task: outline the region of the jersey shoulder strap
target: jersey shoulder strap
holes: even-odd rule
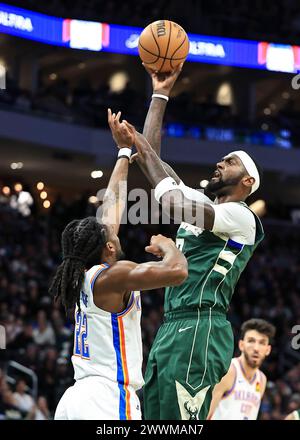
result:
[[[98,277],[102,272],[110,267],[107,263],[103,263],[103,264],[93,266],[92,268],[87,271],[85,275],[92,292],[93,292],[93,288],[96,280],[97,280]]]

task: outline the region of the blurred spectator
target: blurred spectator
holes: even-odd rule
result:
[[[47,400],[44,396],[39,396],[37,402],[37,406],[35,420],[49,420],[50,418],[50,412],[48,407]]]
[[[16,384],[16,390],[13,394],[13,397],[17,407],[21,411],[30,415],[30,417],[35,418],[35,413],[36,409],[35,405],[34,400],[27,392],[26,394],[27,386],[26,381],[23,379],[18,379],[17,383]]]
[[[37,313],[37,326],[33,331],[33,337],[36,344],[41,345],[55,345],[55,334],[51,324],[47,321],[47,319],[45,311],[41,310]]]

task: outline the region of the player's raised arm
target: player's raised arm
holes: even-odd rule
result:
[[[149,69],[144,65],[145,68],[152,80],[153,95],[146,117],[143,130],[143,134],[158,156],[160,158],[161,142],[161,134],[163,119],[171,91],[182,69],[183,64],[181,64],[172,71],[167,73],[159,73]],[[168,175],[175,179],[178,184],[181,180],[177,175],[170,165],[162,161],[161,161]],[[137,156],[136,160],[144,174],[149,180],[149,176],[143,162],[139,161],[139,157]]]
[[[150,245],[146,247],[146,251],[162,258],[161,261],[141,263],[140,265],[130,261],[118,261],[97,280],[98,286],[102,294],[106,289],[111,292],[138,290],[146,290],[170,286],[179,285],[184,282],[188,275],[188,269],[187,260],[171,239],[160,235],[152,236]],[[97,295],[97,285],[94,291]]]
[[[190,198],[186,196],[185,191],[176,181],[169,176],[157,154],[143,135],[135,131],[134,127],[126,121],[125,123],[134,134],[135,140],[135,145],[137,149],[140,160],[147,172],[150,183],[155,190],[155,197],[161,203],[164,210],[174,218],[184,220],[191,224],[191,218],[197,219],[197,226],[210,230],[214,227],[215,213],[210,200],[201,192],[197,192],[197,197]]]
[[[119,151],[118,159],[111,175],[108,186],[104,195],[102,207],[102,216],[101,220],[104,224],[108,224],[112,225],[116,234],[118,234],[121,219],[125,208],[127,196],[127,182],[129,161],[131,152],[131,149],[134,142],[134,135],[128,129],[125,124],[120,122],[121,111],[116,114],[111,112],[111,109],[108,109],[108,122],[115,142],[120,150]]]
[[[183,64],[181,64],[175,69],[168,73],[159,73],[149,69],[144,65],[145,68],[152,80],[153,94],[149,109],[144,123],[143,134],[150,144],[156,153],[160,156],[161,142],[161,132],[164,115],[171,91],[182,69]]]

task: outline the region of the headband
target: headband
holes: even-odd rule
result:
[[[260,179],[258,169],[250,155],[245,152],[245,151],[240,150],[238,151],[234,151],[228,154],[226,157],[229,157],[233,155],[237,155],[243,164],[248,174],[256,180],[252,186],[250,194],[254,193],[259,187],[260,185]]]

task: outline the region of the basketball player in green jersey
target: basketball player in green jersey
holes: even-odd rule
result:
[[[245,199],[259,187],[260,178],[257,166],[248,154],[243,151],[235,151],[221,159],[209,183],[209,189],[216,197],[214,202],[199,191],[186,187],[172,169],[159,159],[162,121],[168,97],[181,69],[181,65],[178,69],[169,74],[161,75],[151,72],[154,93],[144,126],[143,136],[137,133],[135,142],[138,152],[136,159],[155,190],[156,198],[165,206],[171,207],[175,215],[192,200],[194,214],[200,207],[203,217],[200,227],[182,221],[177,234],[177,244],[188,260],[189,275],[185,282],[179,287],[166,288],[164,308],[164,324],[160,327],[150,353],[145,376],[144,401],[146,419],[184,419],[205,420],[209,410],[213,388],[228,371],[233,353],[233,337],[230,323],[225,318],[237,281],[259,242],[263,239],[264,234],[260,219],[246,206]],[[127,129],[134,130],[129,124]]]

